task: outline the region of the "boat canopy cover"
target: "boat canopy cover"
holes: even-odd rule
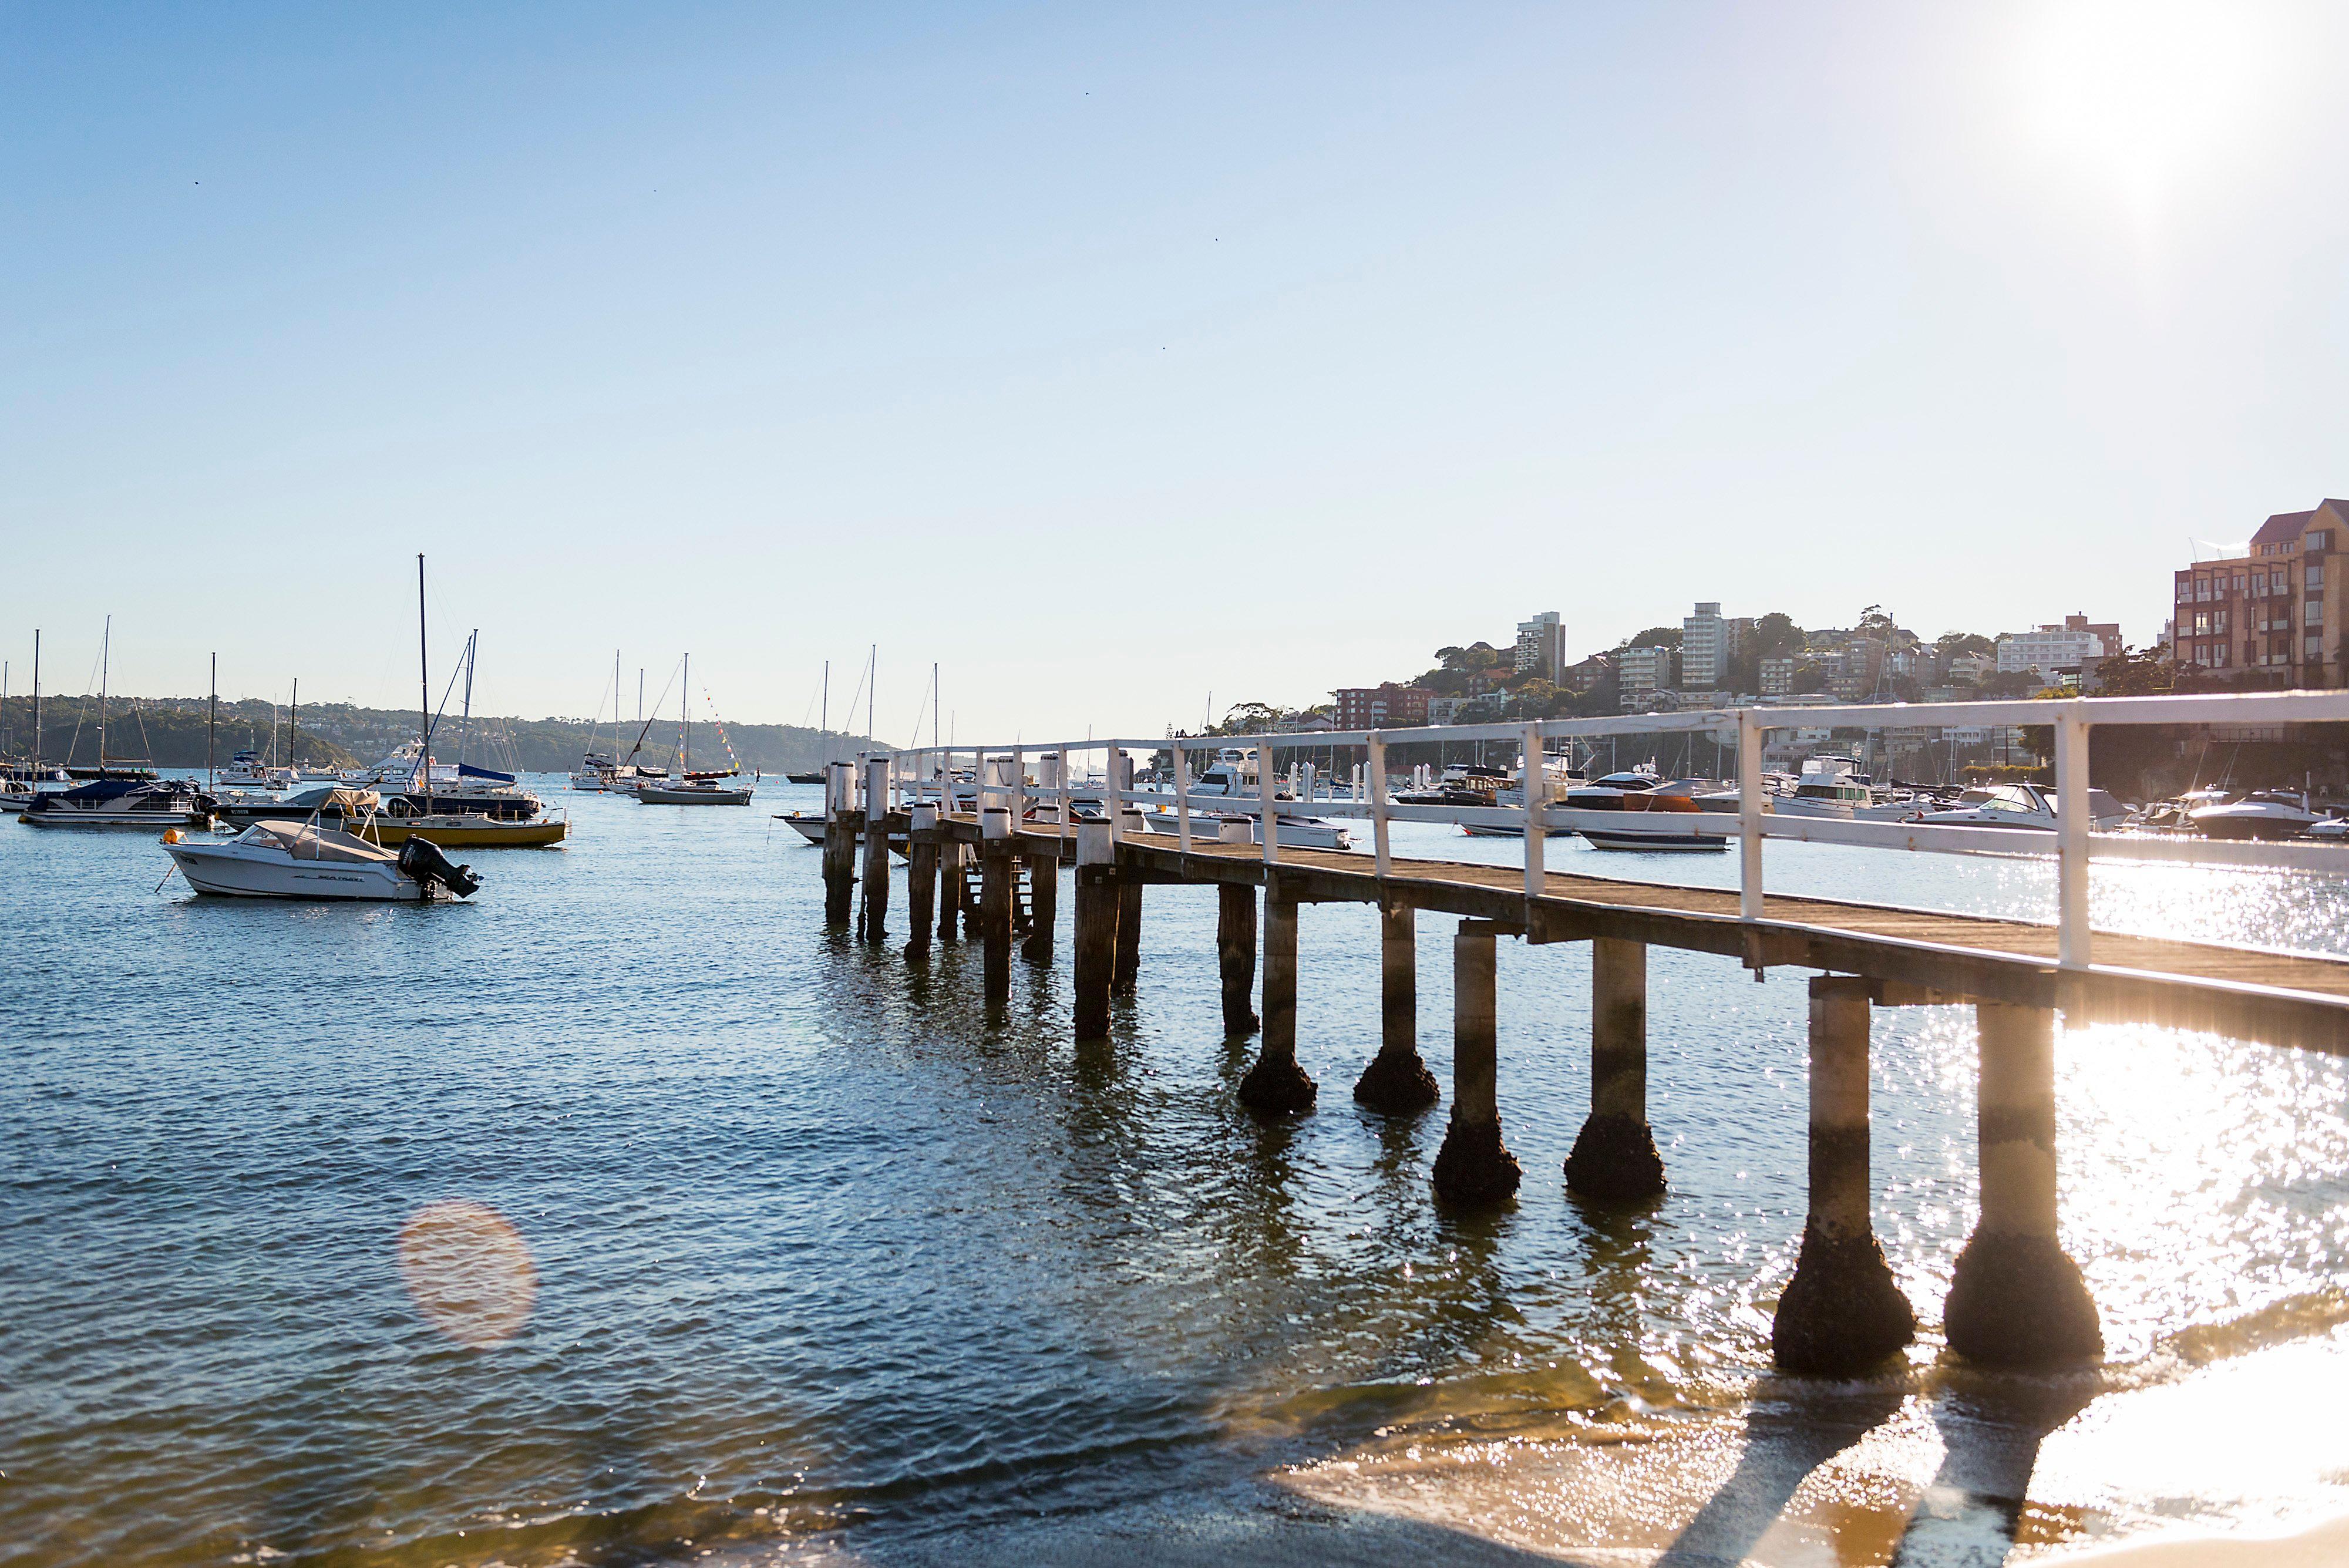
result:
[[[314,829],[305,824],[281,820],[268,820],[254,824],[239,836],[235,842],[254,845],[273,845],[296,858],[353,863],[396,863],[397,854],[344,833]]]
[[[297,808],[306,812],[329,807],[349,814],[362,814],[380,806],[380,796],[375,790],[338,785],[317,785],[290,794],[276,804],[288,808]]]
[[[504,784],[511,784],[516,783],[516,775],[510,774],[477,768],[468,764],[459,763],[458,772],[460,778],[470,778]]]
[[[127,779],[105,779],[89,783],[58,794],[57,798],[64,802],[85,803],[107,801],[144,794],[174,795],[184,792],[186,786],[174,782]]]

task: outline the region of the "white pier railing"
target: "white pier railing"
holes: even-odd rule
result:
[[[1770,837],[1941,853],[2013,855],[2022,850],[2016,830],[1782,815],[1766,810],[1762,765],[1764,735],[1778,730],[1825,728],[2053,725],[2054,737],[2059,963],[2068,969],[2090,964],[2087,865],[2095,857],[2269,867],[2349,874],[2349,848],[2304,843],[2240,844],[2089,832],[2088,736],[2095,726],[2349,722],[2349,690],[2157,697],[1770,707],[1356,732],[1272,733],[1226,737],[1111,738],[871,753],[874,784],[837,769],[828,804],[852,805],[851,791],[885,793],[889,806],[925,798],[949,805],[957,772],[970,767],[982,820],[996,812],[1006,825],[1025,821],[1030,802],[1043,803],[1064,829],[1073,819],[1077,796],[1120,804],[1107,813],[1113,839],[1131,831],[1124,805],[1172,806],[1179,846],[1187,853],[1207,812],[1216,826],[1245,801],[1267,866],[1280,862],[1278,819],[1283,813],[1368,818],[1377,876],[1392,874],[1391,823],[1413,820],[1523,829],[1526,895],[1542,891],[1547,830],[1576,824],[1543,797],[1547,780],[1539,765],[1525,768],[1523,804],[1506,807],[1400,805],[1389,799],[1387,746],[1481,742],[1516,744],[1532,760],[1553,740],[1670,733],[1707,734],[1736,751],[1739,810],[1713,815],[1723,835],[1739,838],[1740,912],[1749,920],[1764,915],[1763,845]],[[1362,783],[1351,798],[1281,800],[1272,756],[1280,750],[1341,751],[1363,751]],[[1191,756],[1234,747],[1259,752],[1256,794],[1210,796],[1225,807],[1203,807],[1193,787]],[[1132,753],[1172,751],[1175,763],[1172,789],[1135,789]],[[1102,755],[1102,786],[1076,785],[1071,758]],[[1028,784],[1030,757],[1044,764],[1036,784]]]

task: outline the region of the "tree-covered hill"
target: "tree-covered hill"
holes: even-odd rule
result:
[[[633,724],[616,736],[612,725],[554,717],[538,720],[475,716],[470,724],[444,716],[434,734],[433,752],[441,760],[530,772],[567,772],[589,746],[614,756],[626,752],[636,738]],[[162,768],[202,767],[207,760],[207,703],[204,698],[113,699],[107,703],[107,753],[112,761],[144,761]],[[866,742],[854,735],[789,725],[717,725],[697,722],[692,732],[693,766],[725,766],[727,742],[744,768],[771,774],[812,767],[829,760],[851,758]],[[307,703],[300,710],[293,760],[314,765],[350,766],[374,763],[415,736],[416,712]],[[264,701],[221,702],[213,750],[220,763],[244,747],[264,751],[281,763],[288,760],[288,713]],[[40,752],[50,762],[91,766],[97,763],[97,699],[90,697],[46,697],[42,702]],[[31,699],[11,694],[0,708],[0,755],[30,756],[33,747]],[[679,728],[673,718],[653,723],[637,761],[655,766],[667,765],[676,751]]]

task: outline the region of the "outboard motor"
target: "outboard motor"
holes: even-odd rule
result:
[[[410,836],[401,846],[397,862],[399,871],[428,887],[438,884],[460,898],[468,897],[480,886],[479,878],[471,873],[469,865],[452,865],[437,846],[422,837]]]

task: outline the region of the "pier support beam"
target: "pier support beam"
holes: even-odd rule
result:
[[[936,928],[938,940],[943,943],[959,940],[960,917],[967,899],[966,878],[967,850],[964,846],[949,840],[941,845],[939,861],[941,880]]]
[[[1111,992],[1117,937],[1117,873],[1113,844],[1106,823],[1086,823],[1079,826],[1073,916],[1074,1037],[1080,1042],[1107,1039],[1110,1031]]]
[[[908,868],[908,914],[910,932],[905,952],[909,958],[926,957],[931,949],[933,917],[941,848],[936,805],[926,803],[914,805],[910,813]]]
[[[1112,977],[1113,994],[1131,997],[1136,990],[1139,964],[1139,940],[1143,909],[1143,882],[1138,876],[1123,876],[1119,883],[1116,948]]]
[[[1497,1106],[1497,986],[1495,930],[1489,922],[1463,919],[1454,940],[1454,1103],[1444,1139],[1434,1162],[1433,1187],[1438,1200],[1461,1207],[1493,1205],[1512,1198],[1521,1180],[1521,1167],[1504,1143]]]
[[[1646,1114],[1647,1024],[1646,945],[1637,941],[1600,937],[1592,942],[1592,1038],[1590,1112],[1564,1166],[1567,1186],[1576,1195],[1613,1203],[1653,1199],[1665,1190],[1665,1173]]]
[[[2053,1009],[1983,1003],[1977,1006],[1980,1062],[1977,1122],[1982,1215],[1956,1263],[1943,1314],[1949,1345],[1970,1359],[2008,1367],[2041,1366],[2093,1358],[2103,1351],[2099,1315],[2076,1264],[2058,1242]]]
[[[1809,1066],[1809,1208],[1795,1271],[1778,1304],[1773,1330],[1773,1351],[1778,1366],[1795,1373],[1840,1376],[1868,1368],[1915,1339],[1915,1313],[1895,1284],[1872,1229],[1869,1147],[1869,981],[1855,977],[1817,977],[1810,981]]]
[[[1014,863],[1009,841],[986,842],[981,854],[981,898],[979,914],[984,960],[984,1000],[988,1006],[1002,1006],[1009,1000]]]
[[[1224,1024],[1227,1038],[1254,1032],[1261,1023],[1252,1005],[1257,936],[1257,897],[1254,887],[1237,883],[1219,883],[1217,943]]]
[[[1296,1057],[1297,904],[1268,888],[1264,923],[1263,1027],[1258,1060],[1239,1085],[1238,1098],[1251,1111],[1272,1116],[1304,1115],[1314,1110],[1318,1088]]]
[[[1030,853],[1027,857],[1030,894],[1030,929],[1021,950],[1022,956],[1032,961],[1050,964],[1053,957],[1055,922],[1057,918],[1058,858],[1053,855]]]
[[[1384,904],[1381,910],[1381,1034],[1380,1049],[1353,1087],[1354,1100],[1378,1112],[1399,1115],[1413,1114],[1435,1104],[1441,1098],[1438,1085],[1418,1052],[1416,1038],[1415,910],[1399,900]]]
[[[855,846],[862,830],[859,814],[837,811],[827,823],[823,853],[823,867],[825,885],[825,909],[827,924],[837,926],[850,922],[854,903]]]
[[[885,812],[866,814],[864,834],[864,892],[860,934],[866,942],[877,945],[885,940],[890,876],[887,843],[888,823]]]

